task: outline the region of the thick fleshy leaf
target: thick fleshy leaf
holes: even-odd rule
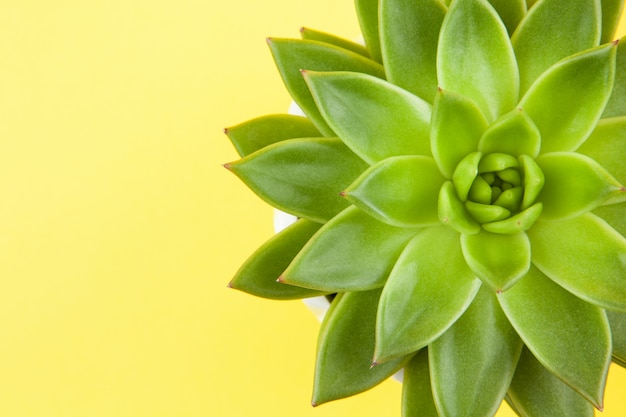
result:
[[[606,310],[606,313],[610,324],[613,344],[613,360],[626,368],[626,313],[620,313]]]
[[[361,73],[341,72],[312,72],[306,71],[305,77],[321,113],[332,128],[353,151],[371,164],[392,156],[407,155],[430,155],[429,130],[431,107],[428,103],[398,87],[381,79]]]
[[[480,286],[480,280],[476,279],[464,260],[460,246],[458,233],[444,227],[425,228],[415,236],[407,246],[394,267],[384,288],[379,307],[376,335],[375,363],[381,362],[417,351],[432,342],[451,326],[470,304]]]
[[[533,266],[526,276],[508,291],[498,295],[501,305],[507,317],[526,345],[541,364],[585,397],[598,408],[602,410],[604,388],[611,359],[611,338],[608,320],[603,310],[578,298],[555,283]],[[559,258],[560,263],[566,261]]]
[[[274,299],[298,299],[322,295],[326,293],[290,285],[278,283],[277,279],[312,235],[319,229],[322,225],[301,218],[295,223],[272,238],[256,250],[252,256],[242,265],[228,286],[260,297]]]
[[[476,151],[480,139],[488,125],[481,111],[473,101],[462,95],[449,91],[438,90],[433,109],[430,137],[432,153],[441,171],[446,178],[451,178],[458,164],[469,154]]]
[[[365,73],[384,78],[384,70],[381,65],[354,52],[332,45],[317,41],[273,38],[268,40],[269,45],[278,69],[291,96],[302,110],[325,136],[336,136],[321,115],[301,75],[301,70],[326,71],[355,71]]]
[[[431,103],[433,102],[438,86],[436,68],[437,47],[440,28],[447,9],[439,0],[381,0],[380,11],[380,29],[382,56],[387,78],[390,82],[403,88]]]
[[[525,92],[540,75],[559,60],[576,53],[597,46],[600,39],[602,14],[599,0],[570,0],[566,2],[559,0],[544,0],[530,10],[519,26],[512,38],[512,42],[519,67],[520,77],[520,92]]]
[[[514,373],[523,344],[501,309],[495,296],[486,286],[482,286],[470,306],[452,327],[430,345],[428,349],[433,392],[441,416],[455,416],[489,417],[495,415],[506,393]]]
[[[616,71],[614,85],[612,94],[604,110],[602,117],[606,118],[622,116],[626,116],[626,71],[622,70],[626,67],[626,38],[621,38],[620,42],[618,45],[616,56]]]
[[[379,0],[355,0],[355,6],[359,23],[364,40],[370,55],[375,61],[382,62],[379,29],[379,22],[378,18],[379,14]]]
[[[253,191],[264,200],[273,206],[288,213],[322,223],[328,220],[348,206],[347,202],[338,193],[343,190],[368,166],[351,151],[338,138],[304,138],[287,140],[266,147],[240,160],[225,165],[225,167],[234,173]]]
[[[428,350],[425,348],[419,351],[404,368],[404,374],[402,392],[402,417],[439,417],[434,401],[431,387],[429,367]]]
[[[617,29],[624,5],[624,0],[601,0],[602,10],[602,34],[600,43],[605,43],[614,40],[615,31]]]
[[[317,41],[329,44],[354,52],[367,58],[370,58],[369,53],[366,47],[360,44],[338,36],[324,32],[305,27],[301,27],[300,31],[302,39],[307,40]]]
[[[542,203],[537,203],[527,208],[516,214],[505,219],[482,224],[483,229],[489,232],[503,234],[512,234],[524,232],[532,227],[541,214],[543,206]]]
[[[548,276],[557,283],[584,300],[604,308],[626,312],[626,239],[595,215],[589,213],[572,219],[557,221],[539,221],[528,232],[532,247],[532,262]]]
[[[589,138],[580,147],[577,152],[588,156],[595,160],[622,184],[626,184],[626,163],[624,163],[626,158],[626,117],[613,118],[600,120],[597,126]]]
[[[607,44],[566,58],[548,69],[530,88],[519,105],[526,110],[539,129],[542,139],[541,152],[571,151],[577,148],[591,133],[600,117],[612,91],[615,68],[615,44]]]
[[[437,60],[438,78],[441,87],[464,95],[474,100],[482,110],[486,118],[491,122],[503,114],[513,109],[518,100],[519,88],[519,79],[516,61],[507,31],[499,16],[487,0],[453,1],[444,20],[441,30]]]
[[[334,301],[322,324],[319,335],[312,404],[316,405],[353,395],[372,388],[386,379],[396,372],[409,360],[410,356],[397,359],[371,368],[371,360],[373,352],[376,314],[380,290],[340,294]]]
[[[438,215],[441,222],[446,226],[460,233],[467,234],[475,234],[481,232],[480,224],[473,218],[468,210],[459,198],[454,186],[452,182],[448,181],[442,185],[439,195],[438,202]]]
[[[593,406],[575,391],[541,365],[528,349],[523,349],[516,372],[508,392],[508,401],[518,414],[527,417],[594,417],[594,412]]]
[[[555,152],[542,155],[535,160],[544,175],[545,181],[542,191],[537,197],[537,201],[543,203],[542,217],[549,219],[557,219],[570,218],[587,212],[610,200],[617,201],[626,199],[626,189],[600,165],[592,159],[579,153],[567,152]]]
[[[419,229],[399,228],[380,222],[354,207],[350,207],[326,223],[320,230],[305,246],[281,277],[282,281],[291,284],[321,290],[336,292],[369,290],[383,286],[402,250]]]
[[[626,238],[626,202],[623,203],[615,204],[604,206],[599,207],[592,211],[592,213],[600,217],[619,233]]]
[[[432,158],[423,156],[400,156],[388,158],[376,164],[362,174],[343,194],[352,203],[377,219],[391,225],[405,227],[418,227],[439,224],[437,202],[439,190],[445,180],[439,171],[435,162]]]
[[[269,145],[288,139],[314,137],[322,136],[310,120],[304,117],[284,114],[276,114],[272,115],[262,116],[228,128],[224,130],[242,158]]]
[[[516,109],[511,112],[506,114],[492,124],[485,132],[478,144],[478,150],[485,154],[494,153],[502,153],[517,156],[525,154],[534,157],[539,153],[541,142],[541,135],[538,129],[532,120],[523,109]]]
[[[508,234],[492,233],[484,230],[476,234],[466,235],[461,235],[461,244],[464,257],[468,265],[477,276],[494,291],[499,292],[505,291],[515,284],[518,280],[524,276],[530,267],[531,253],[530,241],[525,233]]]
[[[499,14],[508,31],[509,35],[512,35],[520,22],[526,14],[527,8],[525,0],[489,0],[489,1]]]

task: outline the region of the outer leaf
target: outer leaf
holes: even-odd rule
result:
[[[573,217],[587,212],[611,199],[617,199],[626,197],[626,192],[623,186],[595,161],[588,157],[577,153],[557,152],[542,155],[535,160],[545,176],[545,182],[542,190],[537,198],[537,202],[542,202],[544,206],[542,216],[548,219],[559,219]]]
[[[525,154],[535,158],[539,152],[541,144],[541,135],[538,129],[526,112],[518,108],[506,114],[492,124],[487,130],[481,138],[478,145],[478,150],[485,154],[494,153],[503,153],[511,155],[518,156]]]
[[[381,48],[380,43],[378,14],[379,8],[379,0],[355,0],[355,6],[362,34],[371,57],[378,62],[382,62],[381,55]]]
[[[402,367],[411,357],[401,358],[370,369],[374,343],[374,331],[377,305],[380,294],[379,289],[374,291],[360,292],[342,294],[335,300],[322,325],[319,336],[317,358],[315,372],[313,400],[313,406],[359,393],[369,389],[382,382]]]
[[[593,212],[594,214],[600,217],[619,233],[626,238],[626,202],[622,203],[598,207]]]
[[[500,302],[505,313],[526,345],[537,359],[548,369],[590,401],[598,408],[602,409],[604,387],[611,358],[611,337],[608,321],[603,310],[585,302],[568,292],[552,281],[537,269],[533,267],[524,278],[508,291],[499,296]]]
[[[384,70],[381,65],[356,53],[322,42],[306,40],[282,39],[269,39],[268,43],[281,76],[292,98],[322,133],[326,136],[336,136],[321,116],[301,75],[301,70],[326,71],[355,71],[365,73],[384,78]]]
[[[512,407],[517,410],[518,414],[527,417],[594,417],[593,406],[576,392],[551,373],[538,362],[528,350],[523,349],[516,372],[509,390],[509,401]]]
[[[387,283],[384,288],[379,307],[376,336],[375,362],[381,362],[417,351],[436,339],[455,322],[470,304],[480,285],[480,281],[476,279],[465,263],[461,251],[457,233],[445,227],[434,227],[425,229],[416,235],[407,246],[394,267]]]
[[[440,417],[435,406],[431,386],[428,359],[428,350],[425,348],[419,351],[404,368],[404,374],[402,396],[402,417]]]
[[[626,117],[617,117],[619,118],[601,119],[592,134],[581,146],[577,151],[592,158],[605,168],[609,172],[622,184],[626,184],[626,164],[623,162],[626,157],[626,125]]]
[[[470,306],[455,324],[429,346],[429,356],[434,396],[441,416],[469,417],[494,416],[504,397],[514,373],[523,344],[501,309],[495,297],[487,287],[483,285]]]
[[[543,0],[530,10],[512,37],[512,42],[519,66],[520,76],[520,89],[523,94],[541,74],[558,61],[566,57],[598,45],[600,39],[602,18],[600,0],[572,0],[565,2],[561,0]]]
[[[508,31],[509,35],[513,34],[516,28],[525,15],[527,10],[527,6],[525,0],[489,0],[489,1],[499,14]]]
[[[531,252],[530,243],[526,233],[508,234],[493,233],[486,231],[482,231],[476,234],[465,234],[461,236],[461,246],[466,262],[475,274],[487,285],[497,292],[506,291],[525,275],[530,266]]]
[[[611,311],[606,311],[611,329],[613,349],[613,360],[621,365],[621,366],[626,367],[626,313],[619,313]]]
[[[391,156],[404,155],[430,155],[429,136],[429,127],[431,112],[430,105],[421,99],[392,84],[378,78],[364,74],[347,72],[312,72],[306,71],[305,77],[317,104],[326,121],[348,146],[366,161],[371,164]]]
[[[626,312],[626,239],[595,215],[589,213],[572,219],[559,221],[539,221],[527,232],[531,241],[533,263],[554,281],[582,299],[607,309],[612,309]]]
[[[322,225],[303,219],[301,219],[272,238],[263,245],[242,265],[228,286],[261,297],[273,299],[297,299],[323,295],[325,293],[295,286],[278,283],[277,279],[312,235],[319,229]]]
[[[401,156],[388,158],[376,164],[362,174],[345,192],[345,197],[356,206],[379,220],[392,225],[406,227],[418,227],[439,224],[437,202],[439,190],[445,179],[441,174],[432,158],[423,156]]]
[[[430,137],[432,153],[441,171],[446,178],[451,178],[457,166],[466,155],[476,151],[480,138],[487,128],[488,124],[478,106],[471,100],[459,94],[449,91],[440,90],[437,95],[433,109]]]
[[[337,138],[309,138],[305,139],[292,139],[268,146],[238,161],[224,165],[236,174],[244,183],[265,201],[279,209],[297,216],[323,223],[344,209],[348,203],[337,194],[345,188],[366,168],[366,164],[353,153]]]
[[[511,44],[505,27],[493,7],[485,0],[453,1],[444,20],[441,31],[437,61],[438,77],[441,87],[460,93],[472,99],[478,104],[489,121],[493,121],[503,114],[513,109],[518,99],[519,87],[519,79],[517,65]]]
[[[305,287],[335,292],[368,290],[380,287],[384,284],[394,264],[409,240],[416,234],[419,229],[399,228],[382,223],[354,207],[350,207],[327,223],[320,230],[307,244],[284,273],[281,279],[285,282]]]
[[[303,27],[300,30],[302,39],[307,40],[317,41],[329,44],[354,52],[367,58],[370,58],[369,51],[362,45],[352,41],[327,33],[309,28]]]
[[[313,137],[322,136],[310,120],[304,117],[282,114],[275,114],[256,118],[232,127],[226,128],[225,132],[235,147],[240,156],[244,157],[267,146],[287,139]]]
[[[432,103],[438,86],[436,68],[437,47],[440,28],[447,9],[439,0],[381,0],[380,11],[380,32],[383,63],[389,81]]]
[[[557,63],[548,70],[535,82],[522,99],[520,106],[525,109],[538,127],[542,137],[542,152],[569,151],[576,149],[592,132],[612,91],[615,65],[615,44],[608,44],[567,58]]]
[[[602,117],[605,118],[621,116],[626,116],[626,71],[622,70],[626,67],[626,38],[622,38],[618,46],[616,56],[616,71],[613,92],[604,110]]]
[[[602,32],[601,43],[605,43],[614,40],[614,35],[619,23],[620,18],[624,5],[624,0],[601,0],[602,10]]]

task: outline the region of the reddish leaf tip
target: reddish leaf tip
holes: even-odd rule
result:
[[[230,128],[227,127],[223,128],[223,133],[227,135],[228,135],[229,131],[229,129]]]
[[[314,408],[318,406],[318,404],[316,402],[312,402],[311,404],[313,408],[314,406]]]
[[[621,39],[616,39],[611,43],[615,46],[617,46],[619,44],[620,40]]]
[[[338,193],[340,194],[339,195],[342,197],[346,197],[347,194],[346,191],[342,191]]]
[[[371,363],[370,368],[371,369],[378,365],[378,362],[375,360]]]
[[[227,285],[227,288],[234,288],[231,280]]]
[[[226,169],[230,171],[232,170],[232,163],[226,163],[221,165]]]
[[[304,27],[302,27],[299,29],[300,33],[304,33],[307,29]]]
[[[284,283],[285,281],[284,275],[282,275],[275,281],[279,283]]]

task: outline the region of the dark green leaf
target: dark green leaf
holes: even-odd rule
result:
[[[622,116],[626,116],[626,37],[621,39],[619,45],[618,43],[616,58],[616,71],[614,85],[611,97],[604,110],[602,117],[606,118]]]
[[[622,203],[603,206],[599,207],[594,210],[593,209],[593,213],[599,216],[605,221],[613,228],[623,236],[626,237],[626,202]]]
[[[374,348],[374,331],[380,290],[345,293],[335,299],[322,324],[319,336],[312,403],[316,405],[350,396],[367,390],[379,384],[397,371],[409,360],[410,356],[397,359],[371,368],[371,364]]]
[[[440,417],[435,406],[431,387],[429,367],[428,350],[425,348],[419,351],[404,368],[404,372],[402,398],[402,417]]]
[[[379,0],[355,0],[355,6],[361,31],[370,55],[376,62],[382,62],[379,29],[379,22],[378,18],[379,12]]]
[[[592,158],[596,161],[622,184],[626,184],[626,163],[624,163],[626,156],[626,117],[613,118],[600,120],[592,134],[581,146],[577,151]]]
[[[368,166],[353,153],[337,138],[304,138],[287,140],[266,147],[240,160],[226,165],[228,169],[235,173],[245,184],[264,200],[273,206],[294,215],[323,223],[347,207],[348,203],[339,194]]]
[[[541,364],[577,391],[600,409],[602,409],[604,388],[611,359],[611,338],[608,320],[603,310],[584,301],[564,289],[551,280],[536,268],[532,267],[526,276],[508,291],[499,295],[499,300],[506,315],[526,345]]]
[[[620,313],[606,310],[606,313],[610,324],[613,344],[613,360],[620,364],[622,366],[626,367],[626,313]]]
[[[513,34],[519,23],[524,17],[527,10],[527,6],[525,0],[489,0],[489,1],[499,14],[508,31],[509,35]]]
[[[367,58],[369,58],[369,53],[366,47],[357,43],[335,35],[305,27],[302,27],[300,31],[302,39],[323,42],[332,45],[354,52]]]
[[[614,40],[615,32],[618,26],[624,5],[624,0],[601,0],[602,10],[602,35],[600,43],[605,43]]]

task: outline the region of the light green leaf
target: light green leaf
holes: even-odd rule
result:
[[[446,7],[438,0],[381,0],[380,11],[380,32],[383,63],[386,70],[387,79],[394,84],[399,86],[431,103],[433,102],[438,87],[436,69],[436,61],[438,38],[441,25],[446,12]]]
[[[482,224],[483,229],[489,232],[503,234],[515,234],[524,232],[532,227],[541,214],[543,206],[542,203],[537,203],[527,208],[516,214],[505,219]]]
[[[402,392],[402,417],[440,417],[435,406],[431,387],[429,367],[428,350],[425,348],[418,351],[404,369],[404,374]]]
[[[367,58],[370,58],[369,52],[365,46],[338,36],[309,28],[303,27],[300,30],[302,39],[323,42],[332,45],[354,52]]]
[[[439,90],[434,103],[430,135],[432,153],[441,171],[446,178],[451,178],[458,164],[469,154],[477,150],[478,143],[488,125],[481,111],[473,101],[459,94],[449,91]]]
[[[626,202],[623,203],[615,204],[604,206],[598,207],[591,212],[600,217],[619,233],[626,238]]]
[[[268,42],[276,64],[287,89],[298,105],[325,136],[336,136],[327,124],[319,112],[306,84],[301,76],[301,70],[324,71],[355,71],[370,74],[377,77],[384,78],[384,70],[381,65],[358,54],[339,47],[318,41],[271,38]]]
[[[587,212],[610,200],[626,199],[626,192],[623,186],[600,165],[592,159],[581,154],[570,152],[555,152],[542,155],[535,160],[545,177],[545,182],[542,190],[539,194],[536,201],[543,203],[542,217],[548,219],[557,219],[570,218]]]
[[[350,396],[367,390],[379,384],[399,370],[411,357],[403,357],[372,368],[371,363],[373,352],[376,314],[380,290],[348,293],[340,295],[335,299],[322,324],[319,335],[312,404],[316,405]]]
[[[339,194],[368,166],[353,153],[338,138],[304,138],[287,140],[266,147],[240,160],[224,165],[234,173],[253,191],[266,202],[281,210],[294,215],[323,223],[347,207],[348,203]]]
[[[617,48],[616,59],[616,69],[614,85],[612,94],[604,110],[602,117],[606,118],[622,116],[626,116],[626,71],[623,69],[626,68],[626,37],[621,38]]]
[[[527,349],[523,349],[518,366],[508,393],[509,401],[512,407],[517,410],[518,414],[527,417],[594,417],[594,411],[593,406],[575,391],[542,366]]]
[[[370,55],[376,62],[382,62],[381,53],[381,49],[379,31],[379,22],[378,18],[379,12],[379,0],[355,0],[355,6],[361,31]]]
[[[229,287],[261,297],[272,299],[298,299],[322,295],[326,293],[290,285],[278,283],[277,279],[312,235],[319,229],[321,225],[301,218],[295,223],[276,235],[256,250],[252,256],[242,265],[229,285]]]
[[[603,308],[626,312],[626,239],[595,215],[588,213],[576,218],[558,221],[539,221],[528,232],[532,247],[532,262],[544,273],[560,285],[582,299]]]
[[[419,227],[439,224],[437,202],[439,190],[445,180],[439,171],[434,160],[430,157],[420,156],[401,156],[388,158],[376,164],[364,172],[344,193],[345,197],[352,203],[377,219],[391,225],[405,227]]]
[[[608,320],[603,310],[578,298],[555,283],[533,266],[526,276],[508,291],[499,295],[499,299],[504,312],[526,345],[540,363],[586,398],[598,408],[602,409],[604,388],[611,359],[611,338]]]
[[[542,139],[541,152],[571,151],[577,148],[589,135],[595,127],[611,94],[615,70],[615,44],[608,44],[566,58],[548,69],[530,88],[519,105],[526,110],[539,129]]]
[[[624,0],[601,0],[602,10],[602,35],[600,43],[605,43],[614,40],[615,32],[618,26],[624,5]]]
[[[530,266],[531,251],[529,239],[525,233],[509,234],[492,233],[484,230],[476,234],[465,234],[461,236],[461,245],[464,257],[471,270],[487,285],[497,292],[506,291],[525,275]]]
[[[484,285],[478,292],[471,305],[455,324],[429,346],[428,350],[434,398],[441,416],[455,416],[489,417],[495,415],[507,391],[514,373],[523,344],[501,309],[495,295]]]
[[[467,266],[461,252],[458,233],[444,227],[434,227],[422,230],[408,244],[394,267],[384,288],[379,307],[376,334],[375,362],[382,362],[414,352],[424,347],[436,339],[456,321],[469,305],[480,286],[480,282]]]
[[[545,177],[539,166],[537,164],[534,159],[527,155],[521,155],[518,159],[522,168],[523,178],[524,194],[521,208],[526,209],[535,203],[537,197],[540,193],[545,183]]]
[[[420,229],[399,228],[382,223],[354,207],[349,207],[323,226],[301,251],[281,277],[283,282],[305,287],[332,292],[359,291],[377,288],[384,284],[400,254],[408,242]]]
[[[507,31],[498,14],[486,0],[453,1],[444,20],[441,30],[437,60],[438,78],[441,87],[464,95],[472,99],[479,105],[488,121],[494,121],[501,115],[513,109],[518,100],[519,88],[519,79],[516,61]]]
[[[478,174],[478,167],[482,156],[482,152],[472,152],[463,158],[457,165],[452,176],[452,182],[456,191],[457,195],[461,201],[466,202],[470,191],[475,180]]]
[[[626,313],[620,313],[606,310],[606,312],[609,322],[612,336],[613,356],[613,361],[626,368]]]
[[[537,127],[524,110],[518,108],[506,114],[492,124],[485,132],[478,144],[478,150],[485,154],[494,153],[502,153],[517,156],[525,154],[535,158],[539,152],[541,144],[541,135]]]
[[[312,72],[306,71],[305,77],[321,113],[332,128],[353,151],[371,164],[392,156],[407,155],[430,155],[429,130],[431,111],[430,105],[421,99],[392,84],[378,78],[364,74],[347,72]]]
[[[543,0],[531,9],[521,23],[512,37],[512,43],[519,66],[520,76],[520,90],[523,94],[543,72],[560,60],[566,57],[598,45],[600,39],[602,14],[599,0],[570,0],[566,2],[559,0]]]
[[[314,137],[322,136],[310,120],[304,117],[282,114],[275,114],[256,118],[226,129],[224,131],[232,142],[241,157],[244,157],[269,145],[288,139]]]
[[[525,0],[488,0],[496,10],[500,16],[507,29],[509,35],[512,35],[520,22],[526,14],[527,8]]]
[[[605,119],[600,120],[594,131],[586,141],[580,147],[577,152],[588,156],[596,161],[622,184],[626,184],[626,163],[624,163],[626,156],[626,124],[626,117],[619,117],[615,118]]]
[[[472,216],[458,196],[454,186],[452,182],[448,181],[442,185],[439,195],[438,202],[438,215],[441,222],[446,226],[460,233],[467,234],[474,234],[480,231],[480,225]]]

